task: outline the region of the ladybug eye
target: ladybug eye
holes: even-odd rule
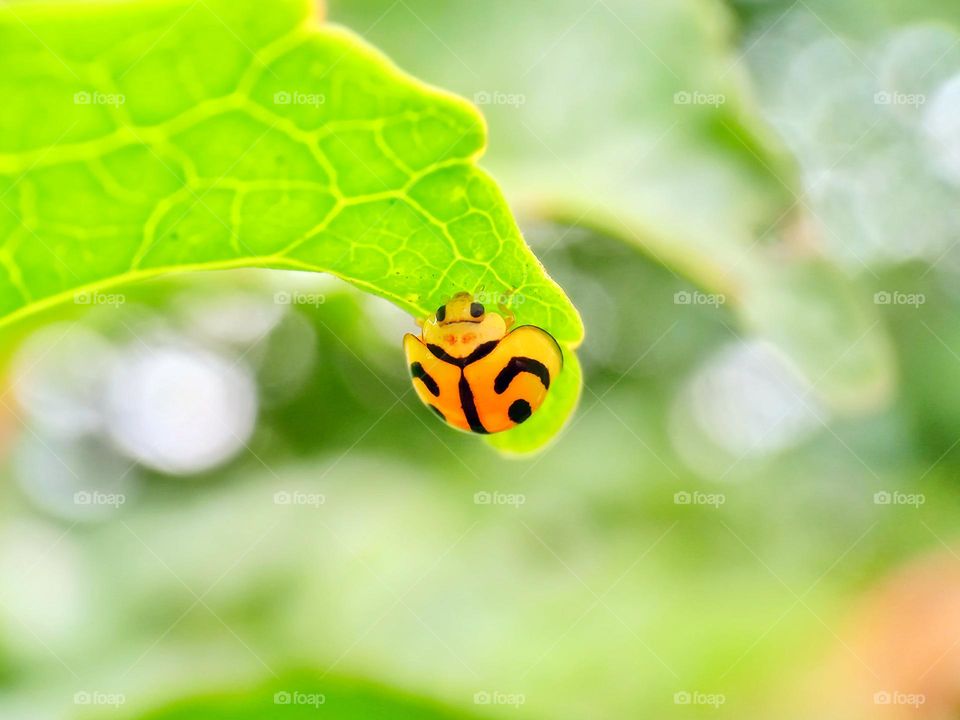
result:
[[[446,305],[441,305],[436,312],[436,318],[437,322],[443,322],[445,318],[446,312]]]
[[[471,303],[470,308],[470,312],[471,316],[475,318],[479,317],[483,315],[485,311],[485,309],[483,305],[479,303]]]

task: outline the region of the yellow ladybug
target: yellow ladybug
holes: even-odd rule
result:
[[[460,429],[484,434],[504,431],[524,422],[542,405],[551,384],[562,368],[562,353],[555,339],[540,327],[526,325],[509,330],[514,318],[490,312],[466,292],[455,295],[448,303],[439,307],[434,316],[423,322],[421,338],[407,333],[404,338],[404,348],[416,391],[422,401],[448,423]]]

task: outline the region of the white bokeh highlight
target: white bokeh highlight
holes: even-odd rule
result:
[[[956,184],[960,184],[960,75],[959,73],[938,89],[923,118],[923,129],[928,145],[929,155],[943,176]]]
[[[729,345],[706,360],[694,373],[676,398],[670,414],[670,433],[672,442],[685,462],[694,470],[708,477],[725,478],[729,468],[744,461],[761,460],[798,445],[812,434],[826,418],[825,412],[809,384],[786,361],[776,348],[764,341],[750,340]]]
[[[50,434],[66,437],[74,437],[97,431],[101,428],[100,400],[103,392],[103,378],[116,359],[117,354],[111,343],[97,332],[77,323],[56,323],[37,331],[22,344],[13,362],[11,387],[19,405],[31,421]]]
[[[172,474],[189,474],[211,469],[227,461],[244,447],[252,435],[257,415],[257,391],[251,374],[243,364],[231,361],[205,349],[184,345],[145,346],[138,344],[129,349],[110,376],[106,391],[105,410],[107,433],[121,451],[149,468]]]

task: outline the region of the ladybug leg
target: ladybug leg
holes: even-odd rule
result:
[[[508,330],[512,327],[515,322],[515,314],[510,308],[511,298],[517,289],[513,289],[501,297],[501,299],[498,303],[498,308],[503,316]]]
[[[502,303],[498,303],[498,308],[505,321],[507,330],[509,330],[513,325],[515,321],[515,314],[511,311],[507,305],[501,302]]]

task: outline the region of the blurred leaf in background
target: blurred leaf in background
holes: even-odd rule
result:
[[[398,720],[465,720],[476,716],[471,713],[463,713],[404,696],[372,685],[314,676],[300,672],[279,678],[269,686],[182,702],[144,716],[144,720],[242,720],[247,717],[253,720],[280,715],[295,719],[316,717],[318,713],[340,720],[366,720],[370,718],[390,718]],[[490,704],[496,698],[478,693],[477,700],[479,704]]]

